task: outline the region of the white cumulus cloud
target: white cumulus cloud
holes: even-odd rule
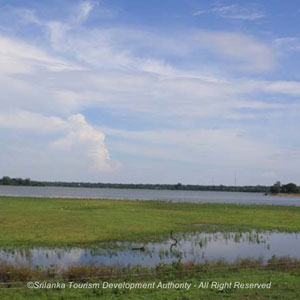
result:
[[[105,145],[105,135],[100,130],[96,129],[87,122],[82,114],[74,114],[65,119],[57,117],[50,117],[26,111],[10,111],[5,113],[0,113],[0,127],[8,130],[29,133],[42,136],[45,141],[44,144],[45,150],[44,155],[53,157],[62,153],[65,155],[65,162],[77,160],[85,161],[87,166],[98,171],[109,171],[113,169],[110,161],[108,149]]]

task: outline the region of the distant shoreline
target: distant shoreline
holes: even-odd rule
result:
[[[300,193],[296,194],[298,193],[280,193],[274,194],[271,193],[267,195],[282,197],[300,197]]]
[[[260,185],[245,185],[241,186],[235,185],[225,185],[221,184],[217,185],[213,184],[212,185],[194,184],[184,184],[179,182],[171,184],[159,183],[152,184],[146,183],[118,183],[96,182],[77,182],[55,181],[42,181],[32,180],[28,178],[12,178],[8,176],[3,176],[0,180],[0,185],[11,186],[45,186],[49,187],[56,186],[54,187],[95,188],[107,188],[130,189],[138,189],[161,190],[170,190],[193,191],[220,191],[237,192],[260,193],[266,193],[270,192],[270,186]]]

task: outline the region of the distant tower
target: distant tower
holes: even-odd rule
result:
[[[234,185],[237,186],[237,175],[235,171],[234,180]]]

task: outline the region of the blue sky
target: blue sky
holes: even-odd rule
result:
[[[73,1],[15,1],[0,1],[0,85],[2,93],[0,100],[0,162],[2,175],[48,180],[64,180],[139,183],[176,183],[211,184],[214,177],[214,184],[233,184],[236,173],[239,184],[271,184],[277,180],[300,183],[300,141],[299,137],[300,97],[300,1],[211,1],[175,0],[155,1],[99,1],[93,0]]]

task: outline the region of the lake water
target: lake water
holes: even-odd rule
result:
[[[40,267],[58,266],[65,267],[78,264],[83,265],[92,264],[96,265],[125,266],[143,265],[154,266],[160,263],[170,263],[180,260],[183,262],[203,262],[207,260],[214,260],[223,258],[227,261],[234,261],[239,258],[260,258],[266,261],[274,255],[278,257],[287,256],[296,258],[300,258],[300,233],[268,232],[263,232],[249,231],[251,232],[207,233],[202,232],[186,233],[178,233],[173,236],[179,241],[176,244],[172,238],[165,241],[156,243],[138,243],[120,242],[112,244],[104,244],[100,247],[91,249],[75,248],[66,249],[62,248],[43,248],[19,249],[7,250],[3,248],[0,249],[0,260],[19,265],[24,264],[33,267],[39,266]],[[136,250],[141,247],[143,250]]]
[[[202,191],[184,191],[135,189],[121,189],[99,188],[89,188],[49,187],[37,187],[15,186],[0,186],[0,196],[16,196],[39,197],[54,197],[75,198],[118,199],[141,200],[155,200],[181,202],[208,203],[227,203],[250,204],[290,205],[295,206],[300,206],[300,197],[289,197],[267,196],[261,193],[250,193],[228,192]]]

